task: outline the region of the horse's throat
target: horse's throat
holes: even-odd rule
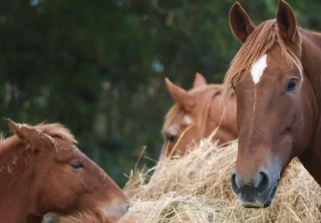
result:
[[[43,219],[43,216],[37,216],[30,214],[28,214],[27,218],[27,222],[25,223],[41,223]]]
[[[305,151],[298,157],[300,161],[311,175],[318,183],[321,187],[321,174],[320,170],[321,164],[320,166],[321,158],[321,150],[315,149],[308,149]]]

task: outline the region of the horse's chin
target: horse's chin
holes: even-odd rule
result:
[[[264,195],[261,195],[257,194],[254,199],[253,197],[250,199],[247,198],[242,196],[242,194],[239,194],[240,201],[242,205],[246,208],[266,208],[270,206],[275,195],[277,188],[278,184],[277,183],[274,187],[267,191]],[[264,199],[265,198],[267,199]]]
[[[270,206],[270,204],[271,204],[276,192],[277,188],[278,185],[276,184],[272,190],[270,195],[267,201],[265,202],[263,207],[265,208]]]

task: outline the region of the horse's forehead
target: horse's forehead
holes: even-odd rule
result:
[[[69,147],[68,150],[69,155],[66,156],[70,156],[72,158],[79,159],[83,161],[91,160],[77,147],[78,146],[73,145]]]
[[[259,83],[261,78],[264,73],[265,70],[268,65],[267,64],[267,54],[265,54],[255,62],[252,64],[250,72],[252,77],[253,82],[254,84],[258,84]]]
[[[193,124],[194,120],[190,115],[184,112],[183,112],[179,114],[173,122],[168,128],[166,131],[168,134],[172,135],[176,135],[180,133],[181,127],[182,126],[188,126],[192,124]]]
[[[66,153],[64,154],[70,154],[79,155],[77,154],[81,155],[82,153],[81,151],[77,146],[70,142],[64,140],[58,139],[56,139],[58,143],[59,147],[59,151],[64,152]]]
[[[282,54],[281,49],[276,47],[271,50],[258,59],[257,61],[252,64],[250,72],[252,81],[253,81],[254,85],[257,85],[262,79],[262,77],[269,73],[270,74],[279,74],[283,72],[281,71],[286,71],[292,68],[291,67],[288,62],[286,62],[282,56]]]
[[[279,71],[285,71],[295,67],[296,66],[291,66],[289,62],[288,63],[282,55],[282,53],[280,47],[276,47],[269,51],[267,59],[267,63],[269,67],[269,71],[274,71],[272,72]]]

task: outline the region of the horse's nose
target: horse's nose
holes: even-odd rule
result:
[[[246,177],[241,174],[237,174],[234,170],[231,177],[231,182],[233,191],[237,194],[239,194],[244,186],[252,188],[258,191],[259,192],[263,192],[269,189],[271,185],[271,179],[268,171],[264,170],[255,173],[251,175]]]
[[[126,213],[129,209],[131,205],[130,204],[129,202],[125,203],[127,202],[123,203],[120,205],[120,208],[119,213],[120,211],[119,215],[121,216],[125,214],[126,214]]]
[[[129,209],[131,205],[130,206],[130,202],[126,201],[121,201],[117,199],[118,200],[114,200],[113,202],[106,205],[104,205],[102,209],[103,213],[105,213],[107,217],[117,220],[123,216]]]

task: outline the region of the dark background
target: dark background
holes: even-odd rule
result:
[[[230,30],[228,20],[228,12],[234,1],[228,0],[85,0],[0,0],[0,116],[12,119],[17,122],[36,124],[43,121],[52,122],[59,122],[70,128],[78,140],[81,149],[101,166],[122,186],[128,180],[123,174],[129,174],[134,165],[141,150],[146,145],[148,150],[139,165],[153,166],[158,158],[162,142],[160,133],[164,116],[173,102],[165,87],[164,80],[165,76],[186,89],[190,88],[196,71],[203,73],[209,82],[221,82],[230,62],[240,45],[233,36]],[[316,0],[289,0],[295,11],[298,22],[301,26],[321,31],[321,3]],[[256,23],[275,16],[278,0],[242,0],[241,3]],[[0,127],[5,136],[10,133],[6,122],[3,118],[0,122]]]

